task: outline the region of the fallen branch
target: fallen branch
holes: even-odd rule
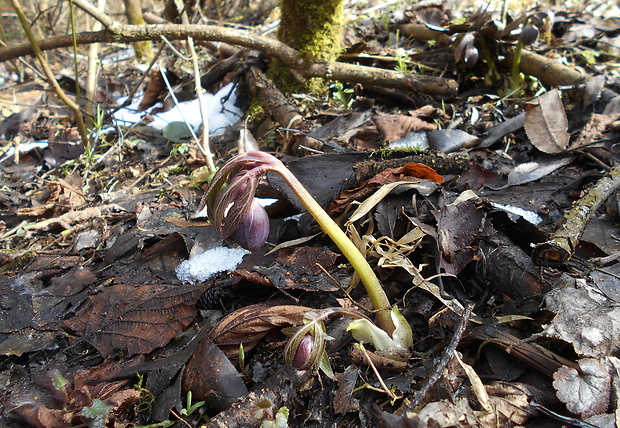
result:
[[[579,200],[575,202],[571,208],[564,213],[566,221],[546,242],[537,245],[532,252],[532,259],[536,265],[558,267],[571,258],[588,223],[593,214],[597,211],[608,198],[620,188],[620,167],[616,167],[603,177]]]
[[[61,215],[57,217],[48,219],[34,224],[24,226],[23,229],[27,232],[44,231],[48,231],[56,227],[60,227],[66,230],[71,228],[73,225],[86,222],[98,218],[117,212],[122,212],[126,211],[120,206],[115,204],[107,204],[96,207],[90,207],[80,211],[72,211]]]
[[[97,32],[87,32],[76,34],[76,43],[81,45],[95,43],[131,43],[144,40],[156,40],[162,37],[172,40],[183,40],[189,37],[199,40],[219,41],[260,51],[267,55],[278,59],[307,78],[318,77],[346,82],[373,84],[377,86],[390,87],[436,95],[449,96],[457,95],[458,85],[454,80],[440,77],[424,76],[373,67],[362,66],[336,62],[316,62],[305,59],[298,51],[275,39],[258,35],[253,32],[220,26],[203,25],[164,24],[139,26],[115,24],[106,19],[104,23],[107,29]],[[30,44],[22,44],[0,49],[0,62],[34,53]],[[66,35],[38,41],[40,49],[44,51],[73,45],[72,36]]]

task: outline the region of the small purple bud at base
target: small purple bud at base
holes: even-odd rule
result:
[[[307,370],[312,366],[313,362],[311,359],[312,349],[314,345],[314,338],[311,334],[306,334],[301,340],[299,344],[296,352],[292,362],[293,367],[298,370]]]
[[[250,209],[242,223],[232,235],[233,240],[238,244],[244,248],[251,251],[255,251],[261,248],[265,243],[268,237],[270,229],[269,217],[265,209],[253,198]]]
[[[537,26],[531,25],[527,25],[521,30],[520,38],[523,44],[527,46],[533,44],[537,40],[539,35],[539,30]]]

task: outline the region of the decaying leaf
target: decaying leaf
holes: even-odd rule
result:
[[[435,114],[434,109],[426,109],[422,108],[415,112],[415,116],[399,115],[386,115],[382,117],[378,115],[373,115],[372,120],[376,126],[381,138],[385,142],[391,142],[399,140],[411,131],[431,131],[437,129],[437,125],[425,121],[419,118],[429,114]]]
[[[253,271],[257,272],[266,276],[274,287],[284,290],[299,289],[309,291],[334,291],[339,289],[324,271],[333,272],[337,269],[336,263],[339,255],[325,248],[309,247],[300,247],[298,248],[286,248],[279,251],[278,254],[277,262],[270,266],[265,268],[257,266],[253,266]]]
[[[240,397],[248,393],[246,386],[235,367],[219,348],[213,343],[209,337],[204,337],[187,363],[183,376],[182,387],[184,391],[191,391],[195,400],[205,401],[209,408],[221,411],[227,408]]]
[[[571,367],[564,366],[557,371],[554,375],[553,385],[556,390],[557,396],[567,407],[572,413],[579,414],[583,419],[599,414],[604,413],[607,409],[610,401],[611,379],[604,363],[595,359],[588,358],[579,361],[580,372]]]
[[[495,190],[500,190],[511,186],[515,186],[532,182],[544,177],[556,170],[566,165],[572,161],[575,158],[571,156],[559,157],[556,156],[548,159],[540,159],[536,161],[523,163],[514,168],[508,175],[508,182],[504,185],[500,187],[489,187]]]
[[[72,319],[67,320],[63,323],[64,327],[76,333],[94,346],[104,357],[111,357],[120,352],[128,356],[147,353],[165,345],[177,334],[190,324],[195,317],[195,302],[205,290],[205,285],[192,286],[144,285],[140,286],[124,285],[118,285],[105,289],[99,294],[90,297],[85,304]]]
[[[302,306],[286,305],[270,305],[262,303],[244,307],[227,315],[214,327],[209,336],[213,341],[230,358],[238,355],[239,344],[243,344],[246,351],[252,348],[258,341],[272,330],[279,327],[302,324],[304,315],[314,309]]]
[[[616,355],[620,347],[620,308],[611,304],[609,300],[601,296],[600,292],[588,285],[583,281],[577,280],[584,285],[579,288],[567,287],[554,289],[545,296],[546,308],[556,313],[556,317],[545,328],[543,332],[547,336],[556,338],[572,344],[578,354],[583,357],[602,357],[608,355]]]
[[[526,133],[534,146],[544,153],[554,154],[564,152],[568,146],[570,135],[567,131],[568,127],[568,123],[566,115],[558,89],[554,89],[532,100],[526,104],[525,121],[524,125]]]
[[[440,266],[448,273],[457,275],[473,258],[474,252],[472,244],[477,238],[490,235],[494,232],[494,228],[487,220],[482,211],[477,209],[476,205],[473,201],[469,200],[456,204],[451,204],[438,211],[432,211],[437,221],[437,245],[441,255]]]

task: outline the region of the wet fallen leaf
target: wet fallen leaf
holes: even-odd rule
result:
[[[473,259],[474,251],[471,245],[478,237],[488,236],[494,232],[492,225],[471,200],[455,204],[446,205],[442,210],[433,212],[437,220],[437,244],[441,254],[441,267],[448,273],[457,274]]]
[[[583,357],[601,357],[607,355],[616,355],[620,347],[620,309],[606,299],[599,299],[600,291],[580,281],[581,288],[565,287],[554,289],[545,295],[545,301],[547,309],[556,313],[555,317],[544,329],[544,334],[550,337],[556,338],[572,344],[578,354]]]
[[[204,285],[191,286],[145,285],[140,286],[124,285],[117,285],[106,289],[99,294],[90,297],[83,307],[73,317],[63,323],[64,327],[74,332],[93,345],[103,356],[111,357],[121,352],[127,356],[147,353],[165,345],[177,334],[191,323],[196,314],[195,303],[206,288]]]
[[[182,387],[183,391],[191,391],[195,400],[205,401],[210,408],[221,411],[227,408],[240,397],[245,395],[249,392],[235,367],[219,348],[215,345],[209,337],[204,337],[187,363],[183,375]]]

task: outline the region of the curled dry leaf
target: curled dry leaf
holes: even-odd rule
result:
[[[224,317],[213,329],[208,336],[230,358],[238,355],[239,344],[243,344],[245,351],[251,349],[263,337],[276,328],[293,325],[301,325],[305,314],[313,309],[308,307],[291,305],[269,305],[262,303],[244,307],[233,312]]]

